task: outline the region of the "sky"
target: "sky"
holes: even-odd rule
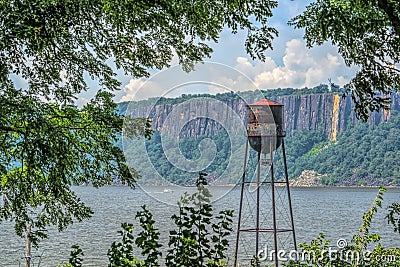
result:
[[[296,88],[313,87],[323,83],[327,84],[329,79],[343,87],[353,77],[356,71],[355,67],[347,67],[335,47],[328,43],[308,50],[303,39],[304,30],[295,28],[286,24],[290,19],[304,10],[306,5],[311,0],[280,0],[278,6],[274,11],[274,15],[270,20],[270,25],[278,29],[279,35],[273,42],[273,50],[266,51],[266,58],[265,62],[251,60],[244,50],[245,32],[233,35],[228,28],[221,31],[219,42],[210,44],[214,51],[211,57],[204,60],[223,64],[236,69],[249,77],[254,83],[257,88],[262,89],[287,88],[287,87]],[[152,76],[148,79],[143,78],[135,79],[119,74],[118,78],[122,84],[121,90],[117,92],[115,98],[117,102],[133,100],[139,100],[160,95],[161,91],[157,91],[159,85],[153,84],[153,90],[141,91],[141,86],[152,81]],[[87,92],[81,94],[77,104],[83,104],[94,95],[96,89],[92,88]],[[180,93],[214,93],[205,86],[194,89],[180,90]],[[171,65],[177,64],[177,58],[173,58]],[[150,72],[153,76],[157,71]]]
[[[270,25],[278,29],[279,35],[273,42],[273,50],[266,51],[266,58],[265,62],[251,60],[244,50],[245,32],[240,32],[235,35],[231,33],[229,29],[224,29],[217,44],[210,44],[214,51],[211,57],[205,61],[220,63],[234,68],[248,76],[255,84],[257,88],[262,89],[287,88],[288,87],[296,88],[313,87],[323,83],[327,84],[329,78],[333,82],[342,86],[347,83],[354,75],[356,71],[355,67],[348,68],[341,57],[338,53],[336,48],[329,43],[309,49],[307,48],[303,39],[304,30],[295,28],[286,24],[290,19],[304,10],[306,5],[311,0],[281,0],[274,11],[274,15],[270,20]],[[157,90],[150,90],[148,94],[139,88],[147,82],[151,82],[152,78],[148,79],[131,79],[128,77],[122,77],[123,89],[116,94],[116,101],[140,100],[157,95]],[[211,93],[206,87],[204,87],[204,93]],[[175,58],[171,64],[173,65],[177,63]],[[196,93],[201,92],[201,89],[197,89]],[[189,89],[187,93],[194,93]]]

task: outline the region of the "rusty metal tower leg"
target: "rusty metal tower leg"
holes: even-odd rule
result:
[[[245,154],[243,171],[241,184],[241,188],[240,201],[238,219],[238,226],[237,231],[236,242],[234,258],[234,267],[238,266],[237,265],[238,254],[239,240],[241,228],[241,220],[242,214],[243,200],[245,183],[246,171],[247,160],[248,154],[248,149],[249,141],[247,137],[246,143]]]
[[[260,188],[261,184],[260,175],[261,153],[258,153],[257,175],[257,191],[256,216],[256,244],[255,253],[257,262],[258,262],[259,242],[260,222]]]
[[[272,204],[273,224],[274,245],[274,266],[277,267],[279,265],[277,256],[278,252],[278,247],[277,228],[276,208],[275,193],[275,188],[274,173],[273,154],[272,146],[269,147],[271,147],[270,154],[270,164],[271,186]]]
[[[294,222],[292,205],[289,184],[288,172],[287,168],[286,155],[284,141],[283,137],[282,140],[282,149],[284,165],[285,179],[287,192],[289,205],[290,218],[291,222],[293,238],[294,248],[297,252],[297,246],[295,230]]]

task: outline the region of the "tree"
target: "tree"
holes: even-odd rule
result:
[[[382,108],[388,108],[390,101],[387,95],[400,88],[400,69],[396,66],[400,61],[400,2],[391,0],[375,0],[371,1],[361,0],[317,0],[309,5],[303,13],[293,18],[289,23],[297,28],[305,28],[305,39],[309,47],[320,45],[329,40],[338,47],[340,53],[348,66],[355,65],[360,67],[355,77],[351,80],[347,92],[351,94],[359,118],[367,120],[369,111],[378,111]]]
[[[83,77],[86,72],[90,77],[98,79],[102,89],[118,89],[120,85],[108,60],[112,60],[118,68],[122,68],[126,73],[137,77],[148,76],[147,68],[162,68],[168,66],[174,51],[179,58],[180,63],[187,69],[211,54],[212,50],[204,41],[217,41],[219,34],[226,25],[235,33],[240,29],[248,30],[248,36],[245,45],[247,50],[253,58],[264,58],[264,50],[272,47],[271,41],[276,30],[267,26],[267,20],[272,14],[271,9],[277,5],[276,1],[249,0],[245,1],[181,1],[177,0],[141,1],[128,0],[122,1],[99,0],[93,1],[84,0],[20,1],[2,1],[0,7],[1,38],[0,47],[0,83],[3,87],[11,82],[8,76],[12,74],[20,75],[29,82],[29,92],[41,94],[49,99],[53,96],[55,101],[72,100],[74,95],[88,89]],[[253,14],[256,22],[249,21]]]
[[[388,212],[388,215],[386,217],[388,221],[389,224],[393,225],[394,229],[394,232],[396,232],[400,234],[400,204],[395,202],[388,207],[389,214]]]
[[[25,228],[34,228],[26,239],[36,241],[41,237],[45,237],[45,228],[50,225],[57,225],[61,231],[75,220],[89,218],[92,212],[70,189],[71,184],[91,183],[95,186],[103,186],[116,177],[132,187],[139,176],[137,171],[131,170],[126,166],[124,156],[115,144],[122,127],[123,119],[116,111],[110,91],[117,90],[121,86],[113,70],[121,69],[127,74],[137,77],[147,76],[149,68],[162,68],[168,66],[175,52],[185,70],[189,70],[195,63],[210,55],[213,50],[205,43],[210,41],[217,42],[219,33],[227,26],[235,33],[240,29],[248,30],[246,49],[253,58],[264,58],[263,51],[271,47],[276,30],[267,26],[267,20],[272,14],[271,9],[277,5],[276,1],[249,0],[245,1],[190,1],[168,0],[150,1],[68,0],[32,1],[11,0],[0,2],[0,190],[3,200],[0,204],[0,221],[7,220],[15,221],[15,232],[22,237]],[[73,105],[78,94],[88,89],[85,76],[97,81],[99,91],[96,97],[81,109]],[[130,121],[132,135],[149,135],[148,120]],[[15,80],[24,80],[27,84],[26,88],[18,88]]]
[[[105,92],[99,92],[93,100],[80,110],[73,106],[64,106],[60,107],[52,103],[43,103],[34,96],[24,95],[17,91],[8,91],[6,96],[0,99],[0,111],[2,115],[0,129],[2,141],[0,158],[1,166],[1,175],[0,186],[4,201],[0,211],[0,220],[15,220],[15,230],[18,235],[22,235],[28,225],[39,230],[31,232],[30,241],[36,241],[36,237],[45,237],[44,229],[49,225],[57,225],[61,231],[72,222],[72,217],[81,220],[87,218],[92,213],[71,190],[70,185],[74,184],[91,183],[97,187],[109,183],[113,177],[121,177],[122,181],[131,186],[139,174],[130,171],[124,162],[124,156],[122,151],[114,145],[122,128],[123,117],[115,114],[116,104],[111,100],[112,94]]]

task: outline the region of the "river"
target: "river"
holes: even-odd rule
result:
[[[70,248],[73,244],[79,244],[84,251],[84,266],[107,266],[107,251],[113,241],[119,240],[118,232],[121,222],[135,222],[134,218],[141,205],[145,204],[153,212],[164,241],[171,226],[170,216],[177,211],[177,206],[166,204],[153,198],[159,196],[172,202],[175,197],[182,194],[185,189],[175,187],[173,192],[164,192],[165,187],[150,187],[144,188],[149,194],[139,188],[132,190],[126,187],[110,186],[98,189],[90,187],[75,187],[74,189],[77,193],[88,205],[92,207],[95,213],[91,219],[80,223],[75,223],[66,230],[60,233],[53,229],[49,231],[50,238],[41,243],[39,249],[34,250],[34,255],[41,255],[40,267],[55,266],[68,259]],[[362,214],[368,209],[378,190],[377,188],[298,188],[291,189],[295,223],[298,242],[308,242],[320,233],[326,233],[326,238],[335,243],[340,237],[350,241],[353,234],[355,234],[362,224]],[[0,224],[0,266],[18,266],[20,262],[23,267],[21,258],[24,254],[25,242],[14,234],[12,224],[7,222]],[[400,235],[393,233],[393,229],[386,223],[384,210],[380,210],[375,218],[371,232],[378,231],[382,236],[383,245],[400,247]],[[224,195],[212,204],[217,209],[234,209],[236,214],[239,204],[239,190],[226,187],[212,187],[211,191],[216,195]],[[387,207],[390,203],[395,201],[400,202],[400,189],[394,188],[385,193],[383,206]],[[38,266],[39,258],[35,258],[35,266]],[[232,242],[231,247],[232,252],[234,245]]]

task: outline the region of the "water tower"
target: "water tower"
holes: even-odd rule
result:
[[[293,245],[291,249],[297,250],[292,208],[286,160],[284,140],[285,135],[284,118],[284,106],[269,99],[265,98],[247,106],[247,137],[244,164],[244,169],[240,185],[240,202],[238,218],[238,225],[234,261],[234,266],[242,265],[239,260],[239,248],[245,246],[247,247],[252,246],[252,254],[256,260],[260,260],[262,252],[267,256],[266,245],[262,243],[261,234],[267,241],[268,237],[273,246],[268,248],[270,253],[272,252],[275,267],[279,265],[278,259],[275,252],[281,249],[280,234],[289,234]],[[275,181],[274,158],[274,153],[282,151],[283,171],[284,180]],[[250,181],[248,176],[249,146],[257,153],[256,171]],[[247,244],[241,244],[240,239],[247,240]],[[282,219],[285,212],[287,215],[287,219]],[[281,201],[283,194],[286,201]],[[246,197],[251,193],[254,197]],[[282,207],[284,212],[281,212]]]

